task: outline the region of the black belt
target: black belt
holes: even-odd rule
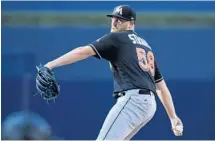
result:
[[[137,93],[144,95],[151,95],[151,91],[147,89],[139,89],[139,92]],[[120,92],[115,95],[115,98],[118,98],[122,96],[125,96],[126,92],[124,91]]]

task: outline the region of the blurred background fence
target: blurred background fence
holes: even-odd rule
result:
[[[128,4],[137,10],[137,24],[136,31],[147,40],[154,50],[157,59],[162,72],[172,93],[176,108],[178,113],[184,122],[184,136],[179,138],[175,137],[171,132],[169,120],[163,108],[158,100],[158,110],[151,122],[136,135],[134,139],[215,139],[215,114],[214,110],[215,104],[215,16],[215,2],[74,2],[70,1],[64,2],[30,2],[8,2],[4,1],[2,4],[2,95],[2,122],[9,113],[28,108],[33,111],[38,113],[44,117],[53,128],[54,133],[66,139],[95,139],[109,110],[114,103],[112,96],[112,75],[109,69],[108,62],[90,58],[70,66],[66,66],[55,70],[56,75],[61,85],[61,94],[55,104],[47,105],[39,96],[33,97],[35,90],[35,85],[36,65],[43,64],[79,46],[85,45],[95,40],[104,34],[109,32],[110,19],[105,17],[105,13],[110,13],[115,6],[121,4]]]

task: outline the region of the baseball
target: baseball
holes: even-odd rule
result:
[[[181,125],[177,125],[175,128],[176,131],[178,131],[182,132],[183,130],[183,126]]]

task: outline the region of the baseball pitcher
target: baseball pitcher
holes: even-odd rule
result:
[[[114,78],[114,87],[113,96],[116,100],[116,102],[109,112],[104,122],[98,135],[97,140],[129,140],[144,126],[152,119],[156,111],[156,105],[155,96],[157,95],[161,101],[169,117],[173,133],[177,136],[182,136],[183,130],[183,126],[182,122],[176,113],[170,92],[156,62],[156,58],[151,47],[139,34],[135,32],[136,12],[129,5],[120,5],[115,8],[112,13],[106,16],[111,17],[111,28],[110,32],[93,42],[85,46],[79,47],[44,65],[38,67],[38,74],[36,79],[37,81],[36,85],[39,92],[45,99],[49,100],[57,97],[60,90],[58,86],[53,73],[53,69],[66,65],[72,64],[92,56],[100,59],[104,59],[109,62]]]

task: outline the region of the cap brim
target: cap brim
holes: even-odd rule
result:
[[[116,17],[126,20],[130,20],[128,19],[116,14],[108,14],[105,16],[110,17]]]
[[[114,14],[108,14],[105,16],[110,17],[120,17],[118,18],[122,17],[122,16]]]

